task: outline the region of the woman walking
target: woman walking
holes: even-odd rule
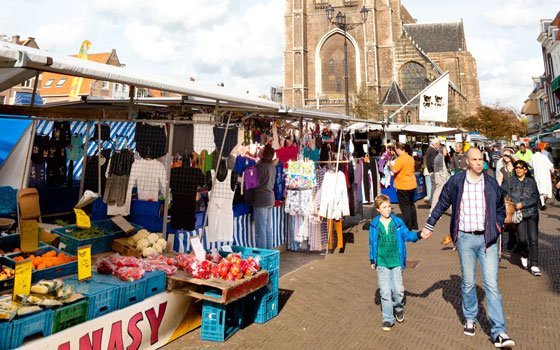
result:
[[[506,179],[502,185],[502,189],[505,190],[515,205],[516,210],[522,212],[522,220],[517,225],[517,232],[520,245],[521,263],[524,268],[530,268],[530,272],[535,276],[541,276],[541,272],[538,266],[538,228],[539,214],[538,210],[539,194],[536,183],[533,179],[527,176],[529,169],[528,164],[522,160],[518,160],[513,163],[516,176]]]
[[[267,144],[263,149],[261,155],[260,160],[256,167],[259,183],[253,192],[253,198],[252,202],[254,219],[256,244],[257,248],[269,249],[273,249],[273,236],[272,215],[275,198],[274,193],[274,186],[276,175],[276,168],[273,161],[275,151],[271,145]]]

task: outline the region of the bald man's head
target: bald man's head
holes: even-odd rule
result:
[[[471,171],[478,175],[481,174],[484,168],[484,163],[482,153],[478,148],[474,147],[472,147],[467,151],[466,156],[466,161]]]

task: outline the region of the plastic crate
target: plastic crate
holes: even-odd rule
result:
[[[53,233],[59,235],[60,241],[59,248],[64,251],[75,255],[79,247],[86,245],[91,245],[91,254],[95,254],[110,251],[111,249],[111,244],[113,237],[109,235],[99,237],[84,239],[78,239],[72,236],[69,232],[73,232],[76,228],[75,225],[54,229]]]
[[[110,275],[104,275],[93,273],[92,278],[93,281],[116,286],[118,288],[117,297],[117,309],[121,309],[144,300],[146,296],[146,280],[144,277],[139,280],[131,282],[121,280],[117,277]]]
[[[117,238],[128,236],[119,226],[109,219],[110,220],[103,220],[90,222],[92,226],[97,228],[102,231],[108,236],[112,236],[112,239]],[[143,228],[142,226],[131,224],[136,230],[128,235],[134,234],[137,231]]]
[[[279,281],[279,269],[275,269],[273,270],[269,270],[268,273],[268,283],[267,287],[269,292],[272,293],[278,293]]]
[[[109,284],[101,283],[90,280],[79,282],[75,276],[70,278],[64,279],[64,283],[71,285],[74,287],[75,292],[82,294],[86,297],[88,304],[87,319],[90,320],[102,316],[118,309],[117,307],[118,287]]]
[[[202,310],[201,340],[223,342],[229,338],[239,330],[243,325],[243,300],[236,301],[227,305],[215,303],[210,301],[204,300]],[[205,295],[216,297],[220,297],[220,294],[212,291],[206,291]]]
[[[59,308],[53,310],[53,323],[52,332],[53,334],[76,325],[84,322],[87,320],[88,310],[88,303],[87,298],[78,302],[68,305],[63,306]]]
[[[264,323],[268,321],[272,318],[278,315],[278,292],[269,292],[267,288],[263,288],[242,299],[245,303],[244,308],[244,318],[247,325],[253,322],[256,323]]]
[[[279,251],[275,250],[271,250],[256,248],[236,246],[231,246],[233,253],[240,253],[244,259],[245,258],[250,256],[259,258],[260,264],[262,269],[270,271],[272,270],[279,269],[280,263],[280,255]]]
[[[77,261],[72,261],[65,264],[55,266],[41,270],[34,270],[32,274],[32,282],[34,283],[43,279],[52,279],[65,276],[72,275],[77,273]],[[31,254],[38,256],[50,251],[54,250],[58,254],[63,251],[50,246],[45,246],[40,248],[34,252],[30,253],[19,253],[11,254],[7,256],[6,265],[10,267],[15,268],[16,262],[12,259],[18,256],[26,255]],[[73,256],[65,252],[64,253],[69,256]]]
[[[14,254],[16,253],[12,253],[15,248],[19,248],[20,246],[20,234],[11,234],[4,236],[0,236],[0,249],[7,253],[3,255]],[[43,247],[47,245],[39,241],[39,247]]]
[[[22,345],[26,337],[28,337],[40,334],[44,337],[51,335],[52,327],[52,310],[44,310],[37,313],[22,318],[14,319],[12,322],[12,329],[10,343],[10,348],[16,348]]]
[[[12,326],[11,322],[3,322],[1,323],[0,324],[0,350],[10,349],[10,340],[11,336]]]
[[[146,272],[143,278],[145,279],[145,298],[158,294],[165,291],[166,287],[167,277],[164,271],[153,271],[151,272]]]

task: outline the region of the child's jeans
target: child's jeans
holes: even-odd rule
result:
[[[401,267],[388,268],[380,266],[377,267],[378,281],[378,285],[380,289],[383,322],[395,323],[395,320],[393,310],[400,312],[403,308],[404,288],[402,278],[402,271]]]

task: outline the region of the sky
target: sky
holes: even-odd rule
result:
[[[107,52],[115,48],[120,60],[128,69],[166,77],[188,80],[193,77],[202,88],[223,83],[226,87],[253,95],[269,95],[270,87],[283,85],[284,0],[100,0],[78,1],[56,0],[0,0],[0,34],[35,37],[40,48],[59,54],[76,54],[82,41],[88,39],[92,44],[90,52]],[[532,89],[531,77],[542,74],[543,66],[540,45],[536,40],[540,30],[539,20],[543,18],[553,18],[560,9],[557,0],[403,0],[413,17],[421,23],[464,21],[468,48],[477,60],[482,102],[486,104],[512,107],[519,110]]]

